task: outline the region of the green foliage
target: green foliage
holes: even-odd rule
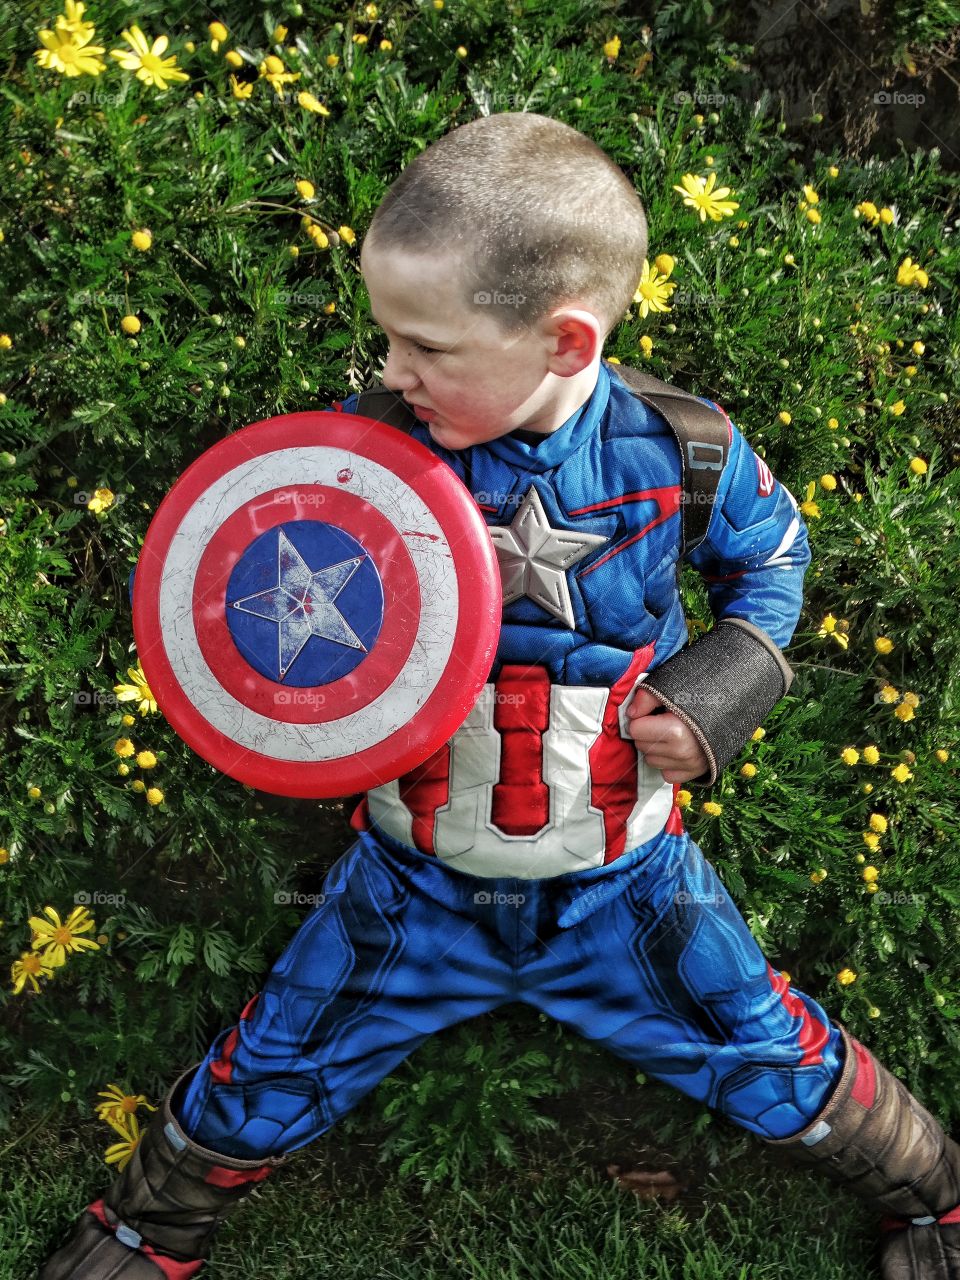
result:
[[[135,19],[151,37],[163,31],[192,81],[159,92],[109,61],[101,77],[63,78],[36,65],[37,31],[54,23],[53,6],[30,0],[3,32],[0,282],[10,346],[0,356],[0,706],[7,749],[0,793],[0,945],[5,972],[31,947],[30,917],[89,905],[99,949],[72,955],[36,992],[4,980],[0,1056],[0,1128],[16,1096],[27,1111],[87,1119],[107,1082],[156,1098],[251,998],[303,917],[289,891],[313,892],[350,837],[342,806],[283,802],[219,775],[183,744],[160,714],[114,697],[137,660],[126,583],[154,511],[180,473],[213,442],[265,416],[324,407],[375,377],[385,344],[370,322],[356,251],[377,203],[403,165],[448,129],[485,111],[536,109],[592,136],[634,181],[647,209],[653,256],[671,253],[677,290],[668,313],[624,316],[605,352],[720,402],[799,502],[814,482],[808,598],[788,657],[797,672],[791,691],[711,792],[722,813],[703,813],[697,790],[685,821],[724,879],[769,959],[867,1042],[947,1122],[960,1120],[960,971],[954,943],[960,926],[958,480],[954,407],[960,390],[955,183],[935,148],[880,163],[818,153],[808,166],[709,5],[654,5],[650,26],[603,3],[396,5],[375,24],[322,3],[237,14],[227,43],[242,54],[237,78],[256,82],[249,101],[233,97],[228,66],[190,4],[104,0],[88,14],[109,51]],[[459,1180],[484,1157],[509,1165],[516,1137],[542,1125],[536,1104],[578,1085],[536,1037],[507,1043],[495,1020],[431,1047],[380,1086],[363,1122],[396,1126],[388,1147],[423,1181]],[[701,223],[672,188],[686,174],[714,171],[740,205],[733,218]],[[281,98],[257,72],[271,51],[302,78]],[[301,228],[301,217],[357,233],[318,249]],[[689,618],[710,623],[704,585],[689,575],[683,589]],[[906,256],[929,273],[929,287],[896,283]],[[157,757],[150,769],[114,752],[122,737]],[[866,199],[895,213],[875,227],[853,210]],[[888,820],[875,853],[862,840],[873,812]],[[817,188],[817,225],[799,207],[805,183]],[[327,106],[325,117],[297,105],[303,87]],[[100,514],[86,504],[99,487],[115,496]],[[270,42],[276,20],[289,23],[284,51]],[[151,250],[133,248],[131,232],[149,227]],[[898,718],[906,692],[918,697],[913,719]],[[880,892],[868,893],[864,865],[877,867]],[[295,192],[302,177],[318,188],[310,203]],[[601,48],[615,33],[623,45],[614,61]],[[152,806],[134,780],[164,792]],[[119,322],[131,314],[142,328],[129,337]],[[903,783],[890,771],[912,754]]]

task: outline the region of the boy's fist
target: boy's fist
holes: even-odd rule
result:
[[[681,783],[699,776],[709,769],[708,759],[692,730],[675,713],[667,711],[661,701],[641,686],[637,691],[627,711],[629,733],[648,765],[661,769],[665,782]]]

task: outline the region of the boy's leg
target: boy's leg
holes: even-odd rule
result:
[[[511,959],[498,950],[496,937],[471,918],[476,882],[414,851],[400,861],[366,833],[331,869],[323,885],[324,901],[304,921],[234,1028],[220,1033],[201,1064],[185,1072],[168,1092],[128,1165],[105,1196],[89,1205],[73,1238],[41,1270],[39,1280],[185,1280],[199,1271],[217,1226],[247,1192],[295,1150],[327,1130],[432,1033],[514,999]]]
[[[814,1165],[886,1213],[880,1263],[885,1280],[960,1280],[960,1149],[897,1080],[813,1000],[773,971],[711,865],[687,834],[667,837],[638,868],[610,877],[611,896],[569,928],[545,926],[532,949],[523,999],[665,1082],[702,1101],[805,1164]],[[554,913],[560,922],[578,914],[566,887]]]

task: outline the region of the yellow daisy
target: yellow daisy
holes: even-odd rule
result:
[[[301,91],[298,95],[297,101],[302,108],[317,114],[328,116],[331,114],[328,108],[321,103],[314,95],[306,91]]]
[[[687,173],[681,178],[682,186],[675,184],[673,188],[683,196],[685,205],[698,211],[702,222],[708,217],[717,222],[724,216],[731,216],[734,210],[740,207],[738,203],[725,199],[731,192],[730,187],[722,187],[714,190],[717,175],[712,171],[706,179],[698,175]]]
[[[34,950],[43,950],[44,961],[55,967],[64,964],[68,953],[77,952],[84,948],[99,949],[99,944],[91,939],[77,936],[95,929],[95,924],[86,907],[76,906],[63,924],[54,907],[48,905],[43,909],[49,920],[36,916],[31,916],[28,921],[33,933],[32,946]]]
[[[131,50],[111,50],[109,54],[117,59],[123,69],[135,72],[138,79],[163,91],[168,88],[168,81],[189,81],[189,75],[176,67],[176,55],[163,60],[162,56],[169,44],[169,38],[164,35],[157,37],[151,47],[140,27],[134,24],[128,29],[123,29],[122,36],[131,45]]]
[[[140,1127],[136,1115],[129,1115],[127,1124],[123,1126],[107,1121],[122,1137],[122,1141],[114,1144],[107,1148],[104,1157],[106,1164],[116,1164],[118,1170],[122,1171],[132,1157],[139,1143],[141,1135]]]
[[[79,0],[65,0],[65,12],[57,16],[55,24],[57,29],[68,31],[78,35],[89,33],[89,37],[93,36],[95,28],[93,23],[88,20],[84,20],[82,16],[87,6]]]
[[[59,27],[54,31],[43,29],[37,35],[44,47],[33,52],[41,67],[71,77],[90,74],[95,76],[106,70],[107,65],[99,56],[105,52],[104,47],[89,44],[94,32],[92,27],[82,31],[72,31],[67,28]]]
[[[645,319],[651,310],[657,312],[667,312],[672,309],[665,304],[676,287],[675,282],[669,281],[666,275],[661,275],[655,266],[651,268],[649,261],[645,260],[638,288],[633,298],[638,305],[639,314]]]
[[[144,716],[149,712],[157,712],[158,708],[155,698],[147,682],[139,662],[136,668],[128,668],[128,674],[134,684],[120,684],[113,686],[119,702],[138,700],[140,715]]]
[[[14,994],[20,994],[26,982],[30,982],[35,992],[39,993],[40,988],[36,977],[51,978],[55,970],[43,956],[35,952],[23,952],[20,958],[12,963],[11,968]]]
[[[108,1100],[97,1105],[95,1109],[99,1118],[108,1123],[113,1123],[115,1128],[126,1127],[130,1117],[135,1115],[138,1106],[142,1105],[155,1112],[158,1108],[148,1103],[144,1095],[129,1095],[124,1093],[117,1084],[111,1084],[103,1091],[99,1091],[98,1096]]]

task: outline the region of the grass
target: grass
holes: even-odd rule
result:
[[[473,1280],[579,1280],[586,1275],[602,1280],[860,1280],[875,1274],[875,1225],[871,1211],[808,1172],[783,1166],[751,1139],[744,1146],[730,1125],[732,1155],[715,1170],[705,1169],[704,1151],[693,1148],[684,1163],[685,1193],[672,1205],[640,1200],[607,1178],[604,1169],[611,1152],[649,1168],[674,1167],[641,1139],[646,1109],[660,1106],[660,1095],[641,1092],[619,1106],[566,1125],[564,1132],[530,1141],[515,1171],[492,1167],[458,1191],[440,1187],[423,1196],[416,1181],[398,1181],[391,1165],[376,1164],[376,1144],[367,1135],[355,1142],[336,1131],[296,1153],[222,1228],[205,1274],[211,1280],[269,1276],[273,1280],[440,1280],[468,1276]],[[111,1176],[91,1149],[100,1140],[92,1127],[28,1137],[6,1189],[4,1221],[0,1228],[0,1280],[26,1280],[43,1255],[60,1243],[83,1204],[107,1188]],[[624,1120],[615,1112],[630,1109],[630,1142],[616,1141]]]

